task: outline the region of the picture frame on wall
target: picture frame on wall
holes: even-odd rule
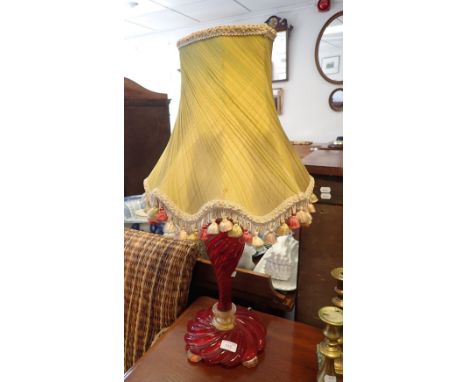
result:
[[[328,75],[329,74],[337,74],[340,70],[339,65],[340,67],[340,56],[333,56],[329,57],[326,57],[322,58],[321,65],[322,71],[323,69],[324,74]]]
[[[284,93],[282,88],[273,88],[273,95],[275,106],[276,111],[278,115],[281,115],[283,110],[283,97]]]

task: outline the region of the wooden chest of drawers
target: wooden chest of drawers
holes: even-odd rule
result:
[[[313,223],[309,228],[301,229],[300,238],[300,253],[297,296],[296,301],[296,320],[302,322],[316,326],[323,326],[318,317],[318,311],[322,306],[331,305],[331,298],[335,295],[334,288],[336,281],[331,277],[330,272],[333,268],[341,267],[343,262],[343,150],[317,150],[304,157],[302,161],[315,180],[316,184],[314,192],[320,200],[315,204],[316,210]]]
[[[130,80],[125,78],[124,83],[124,195],[138,195],[144,192],[143,185],[143,181],[149,174],[164,150],[170,137],[169,110],[169,101],[166,94],[153,92],[145,88]]]

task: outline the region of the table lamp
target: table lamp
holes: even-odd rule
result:
[[[167,221],[165,229],[179,239],[203,239],[217,279],[219,300],[211,309],[200,311],[188,324],[185,339],[187,355],[190,361],[234,367],[241,363],[248,367],[256,366],[258,359],[257,354],[264,349],[266,332],[260,320],[253,311],[233,304],[231,300],[233,274],[246,242],[256,246],[274,242],[276,234],[283,235],[312,222],[314,180],[308,173],[295,152],[280,124],[274,105],[271,82],[272,68],[271,60],[272,44],[277,32],[266,24],[220,26],[193,33],[178,41],[181,67],[181,98],[175,127],[165,150],[151,173],[144,181],[148,219],[152,222]]]

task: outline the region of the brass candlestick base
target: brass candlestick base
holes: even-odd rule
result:
[[[331,271],[331,275],[336,281],[337,279],[337,284],[334,289],[337,294],[338,295],[334,297],[333,296],[332,301],[334,305],[340,308],[343,308],[343,267],[338,267],[340,268],[336,268]]]
[[[332,277],[338,282],[334,289],[337,294],[338,295],[332,298],[332,303],[339,308],[343,309],[343,267],[339,267],[332,270],[331,273]],[[343,356],[334,360],[335,370],[336,374],[343,375]],[[342,335],[343,329],[341,326],[341,337],[337,340],[340,346],[343,353],[343,339]]]
[[[333,297],[332,299],[332,303],[336,306],[342,309],[343,307],[343,299],[342,299],[338,297]]]
[[[337,380],[337,373],[335,369],[335,361],[341,357],[342,351],[338,341],[341,337],[341,328],[343,324],[343,312],[340,308],[332,306],[327,306],[320,309],[318,313],[320,318],[326,325],[326,326],[323,332],[326,338],[319,344],[319,351],[324,357],[320,370],[317,377],[317,382],[329,382]]]
[[[343,375],[343,358],[341,357],[338,358],[334,360],[334,365],[335,373],[339,375]]]

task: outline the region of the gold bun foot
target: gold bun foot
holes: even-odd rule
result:
[[[343,375],[343,358],[341,357],[334,360],[334,365],[335,373],[339,375]]]
[[[251,368],[255,367],[258,363],[258,358],[256,355],[255,357],[249,360],[243,362],[242,364],[244,367]]]
[[[187,352],[187,357],[190,362],[195,363],[200,362],[202,360],[201,356],[194,354],[189,350]]]

